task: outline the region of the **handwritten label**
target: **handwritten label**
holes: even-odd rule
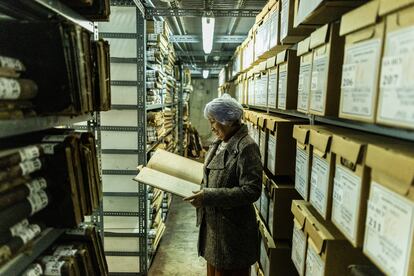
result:
[[[325,271],[325,264],[321,258],[313,248],[312,246],[308,245],[306,261],[306,275],[317,276],[323,276]]]
[[[326,218],[327,210],[328,189],[329,181],[329,165],[327,161],[318,156],[314,154],[313,157],[312,167],[311,174],[310,202],[315,208],[322,216],[322,217]]]
[[[22,162],[23,161],[30,160],[36,158],[40,156],[40,152],[37,146],[32,146],[24,148],[20,150],[19,149],[19,154]]]
[[[303,276],[304,274],[305,265],[306,247],[306,237],[303,231],[297,227],[295,222],[293,229],[292,245],[292,249],[291,258],[296,268],[299,273],[299,275]]]
[[[31,215],[32,215],[45,208],[48,204],[49,199],[45,191],[41,190],[36,193],[29,195],[27,198],[31,207]]]
[[[296,152],[296,156],[295,177],[295,188],[302,197],[303,197],[306,201],[308,197],[309,183],[309,178],[308,180],[310,162],[309,161],[309,156],[308,152],[298,147],[297,146]]]
[[[277,145],[276,137],[273,135],[269,134],[268,143],[268,150],[267,163],[267,167],[272,174],[276,174],[276,143]]]
[[[27,175],[36,171],[40,170],[42,166],[40,159],[36,158],[36,159],[28,161],[23,162],[19,165],[22,171],[22,175]]]

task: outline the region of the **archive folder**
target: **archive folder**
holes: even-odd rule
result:
[[[203,179],[203,164],[193,160],[168,152],[164,150],[158,149],[148,163],[146,167],[138,167],[140,171],[134,179],[135,181],[184,197],[192,196],[192,191],[196,191],[200,189],[200,185]]]

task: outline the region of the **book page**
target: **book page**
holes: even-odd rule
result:
[[[147,167],[143,167],[140,171],[138,175],[134,179],[135,181],[143,183],[159,189],[163,190],[182,197],[187,197],[193,195],[192,191],[196,191],[200,190],[200,185],[179,178],[156,170]]]
[[[146,167],[187,181],[192,182],[196,184],[201,184],[203,177],[203,164],[198,162],[181,156],[176,154],[171,153],[161,149],[158,149],[151,158]]]

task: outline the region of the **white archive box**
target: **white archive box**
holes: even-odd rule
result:
[[[137,105],[138,100],[137,93],[137,87],[133,86],[111,86],[111,101],[112,105]]]
[[[414,129],[414,80],[413,76],[414,68],[414,1],[410,0],[382,1],[380,3],[380,15],[386,15],[386,32],[384,42],[384,51],[382,61],[379,98],[377,118],[377,122],[392,126],[399,126],[407,128]]]
[[[384,24],[380,19],[378,15],[379,1],[377,0],[368,3],[350,12],[342,17],[340,31],[340,35],[345,37],[344,60],[342,70],[341,93],[339,117],[369,122],[374,122],[376,114],[377,100],[377,93],[379,85],[380,60],[382,53],[383,38],[385,29]]]
[[[371,182],[368,203],[363,250],[366,255],[386,274],[400,276],[414,274],[414,196],[414,189],[413,185],[414,175],[414,152],[412,143],[407,144],[400,141],[386,142],[378,141],[378,144],[368,144],[366,162],[367,166],[371,168]]]
[[[138,111],[136,110],[111,110],[109,111],[102,112],[100,113],[101,117],[101,125],[106,126],[130,126],[137,127],[138,125]]]
[[[124,132],[116,131],[103,131],[102,129],[101,134],[101,141],[102,149],[137,149],[138,147],[138,138],[137,131],[122,131]]]
[[[111,80],[122,81],[136,81],[137,79],[137,64],[114,63],[113,63],[112,62],[110,68]]]
[[[136,25],[137,27],[136,18],[136,8],[126,7],[112,6],[111,9],[110,22],[99,22],[99,32],[127,33],[137,33]]]

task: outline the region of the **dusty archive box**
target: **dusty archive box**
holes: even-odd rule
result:
[[[414,35],[414,0],[385,1],[380,1],[380,15],[385,16],[386,32],[384,42],[384,50],[381,71],[379,100],[378,107],[377,122],[392,126],[399,126],[414,129],[414,103],[413,99],[414,91],[414,81],[413,77],[414,67],[414,40],[412,39]]]
[[[271,109],[276,109],[277,107],[277,87],[278,85],[277,80],[278,74],[278,70],[276,62],[276,56],[275,56],[268,58],[266,62],[266,66],[268,69],[268,78],[267,99],[267,107]]]
[[[319,275],[328,276],[347,275],[349,265],[354,264],[364,264],[369,262],[359,249],[353,248],[339,231],[329,222],[320,219],[318,215],[314,213],[313,207],[309,207],[305,223],[305,233],[308,237],[307,244],[306,256],[305,275]]]
[[[255,93],[255,106],[262,107],[266,107],[267,105],[267,100],[268,78],[268,73],[266,69],[266,61],[264,61],[255,67],[255,72],[257,72],[255,75],[255,87],[254,85]]]
[[[413,186],[414,174],[414,152],[412,144],[402,145],[402,141],[395,141],[395,144],[385,143],[380,142],[374,145],[368,145],[366,163],[371,169],[371,179],[364,238],[363,251],[382,271],[388,275],[414,275],[414,252],[413,248],[414,228],[414,190]]]
[[[283,45],[289,44],[293,44],[298,42],[311,33],[315,28],[310,26],[303,28],[304,27],[299,28],[295,28],[294,26],[295,4],[295,0],[279,0],[280,8],[280,40]]]
[[[334,174],[335,156],[331,150],[331,145],[333,133],[330,129],[319,127],[310,129],[310,135],[309,142],[312,146],[312,160],[310,184],[309,200],[312,205],[323,218],[327,220],[330,219],[332,196],[332,183]]]
[[[296,109],[297,103],[297,96],[299,64],[299,60],[296,55],[296,50],[284,50],[277,55],[278,75],[278,80],[277,103],[278,109],[284,110],[291,109]]]
[[[297,51],[297,55],[300,59],[299,64],[298,91],[297,100],[297,109],[299,112],[308,113],[309,107],[310,94],[312,71],[312,67],[313,55],[312,51],[310,47],[310,37],[309,37],[298,43]]]
[[[320,25],[328,23],[334,21],[339,18],[343,14],[364,3],[368,1],[364,0],[347,0],[343,1],[333,0],[295,0],[294,15],[294,27],[310,25]]]
[[[260,241],[260,263],[264,276],[277,276],[296,275],[295,269],[292,262],[290,257],[291,253],[291,247],[287,241],[275,241],[270,234],[266,229],[265,225],[259,219]]]
[[[259,147],[261,156],[261,160],[264,167],[266,167],[267,159],[267,141],[268,131],[266,125],[266,123],[268,119],[268,115],[264,114],[260,114],[258,117],[258,130],[260,134],[259,137],[260,142],[259,143]]]
[[[344,15],[341,20],[340,35],[345,37],[344,60],[342,70],[341,93],[339,117],[369,122],[374,122],[376,113],[377,103],[377,93],[379,86],[380,60],[382,54],[382,50],[384,31],[384,23],[378,18],[379,1],[372,1]]]
[[[332,209],[331,220],[354,247],[361,247],[363,242],[368,193],[369,187],[369,176],[370,172],[365,163],[367,145],[369,141],[366,134],[352,132],[346,133],[339,134],[333,134],[331,150],[335,155],[335,169],[333,185],[332,202]],[[372,137],[370,141],[375,141]]]
[[[316,126],[304,125],[295,125],[293,131],[293,137],[296,141],[296,151],[295,174],[295,188],[297,192],[301,195],[304,200],[309,200],[310,178],[311,167],[312,153],[312,147],[310,143],[309,144],[310,129]]]
[[[295,163],[294,160],[295,144],[292,134],[294,124],[299,124],[304,121],[297,119],[291,119],[289,118],[272,116],[267,118],[266,126],[269,132],[267,143],[267,169],[275,176],[294,176]]]
[[[291,211],[293,215],[293,222],[292,245],[292,251],[291,258],[294,264],[299,275],[301,276],[305,275],[306,256],[307,246],[307,235],[305,232],[305,225],[306,217],[309,216],[309,211],[310,203],[303,200],[293,200],[291,203]]]
[[[343,52],[344,42],[343,37],[339,37],[339,23],[331,23],[333,24],[328,24],[318,29],[311,34],[310,47],[313,52],[312,68],[309,113],[317,115],[331,115],[336,116],[338,111],[341,75],[342,69],[341,65],[343,61]]]

